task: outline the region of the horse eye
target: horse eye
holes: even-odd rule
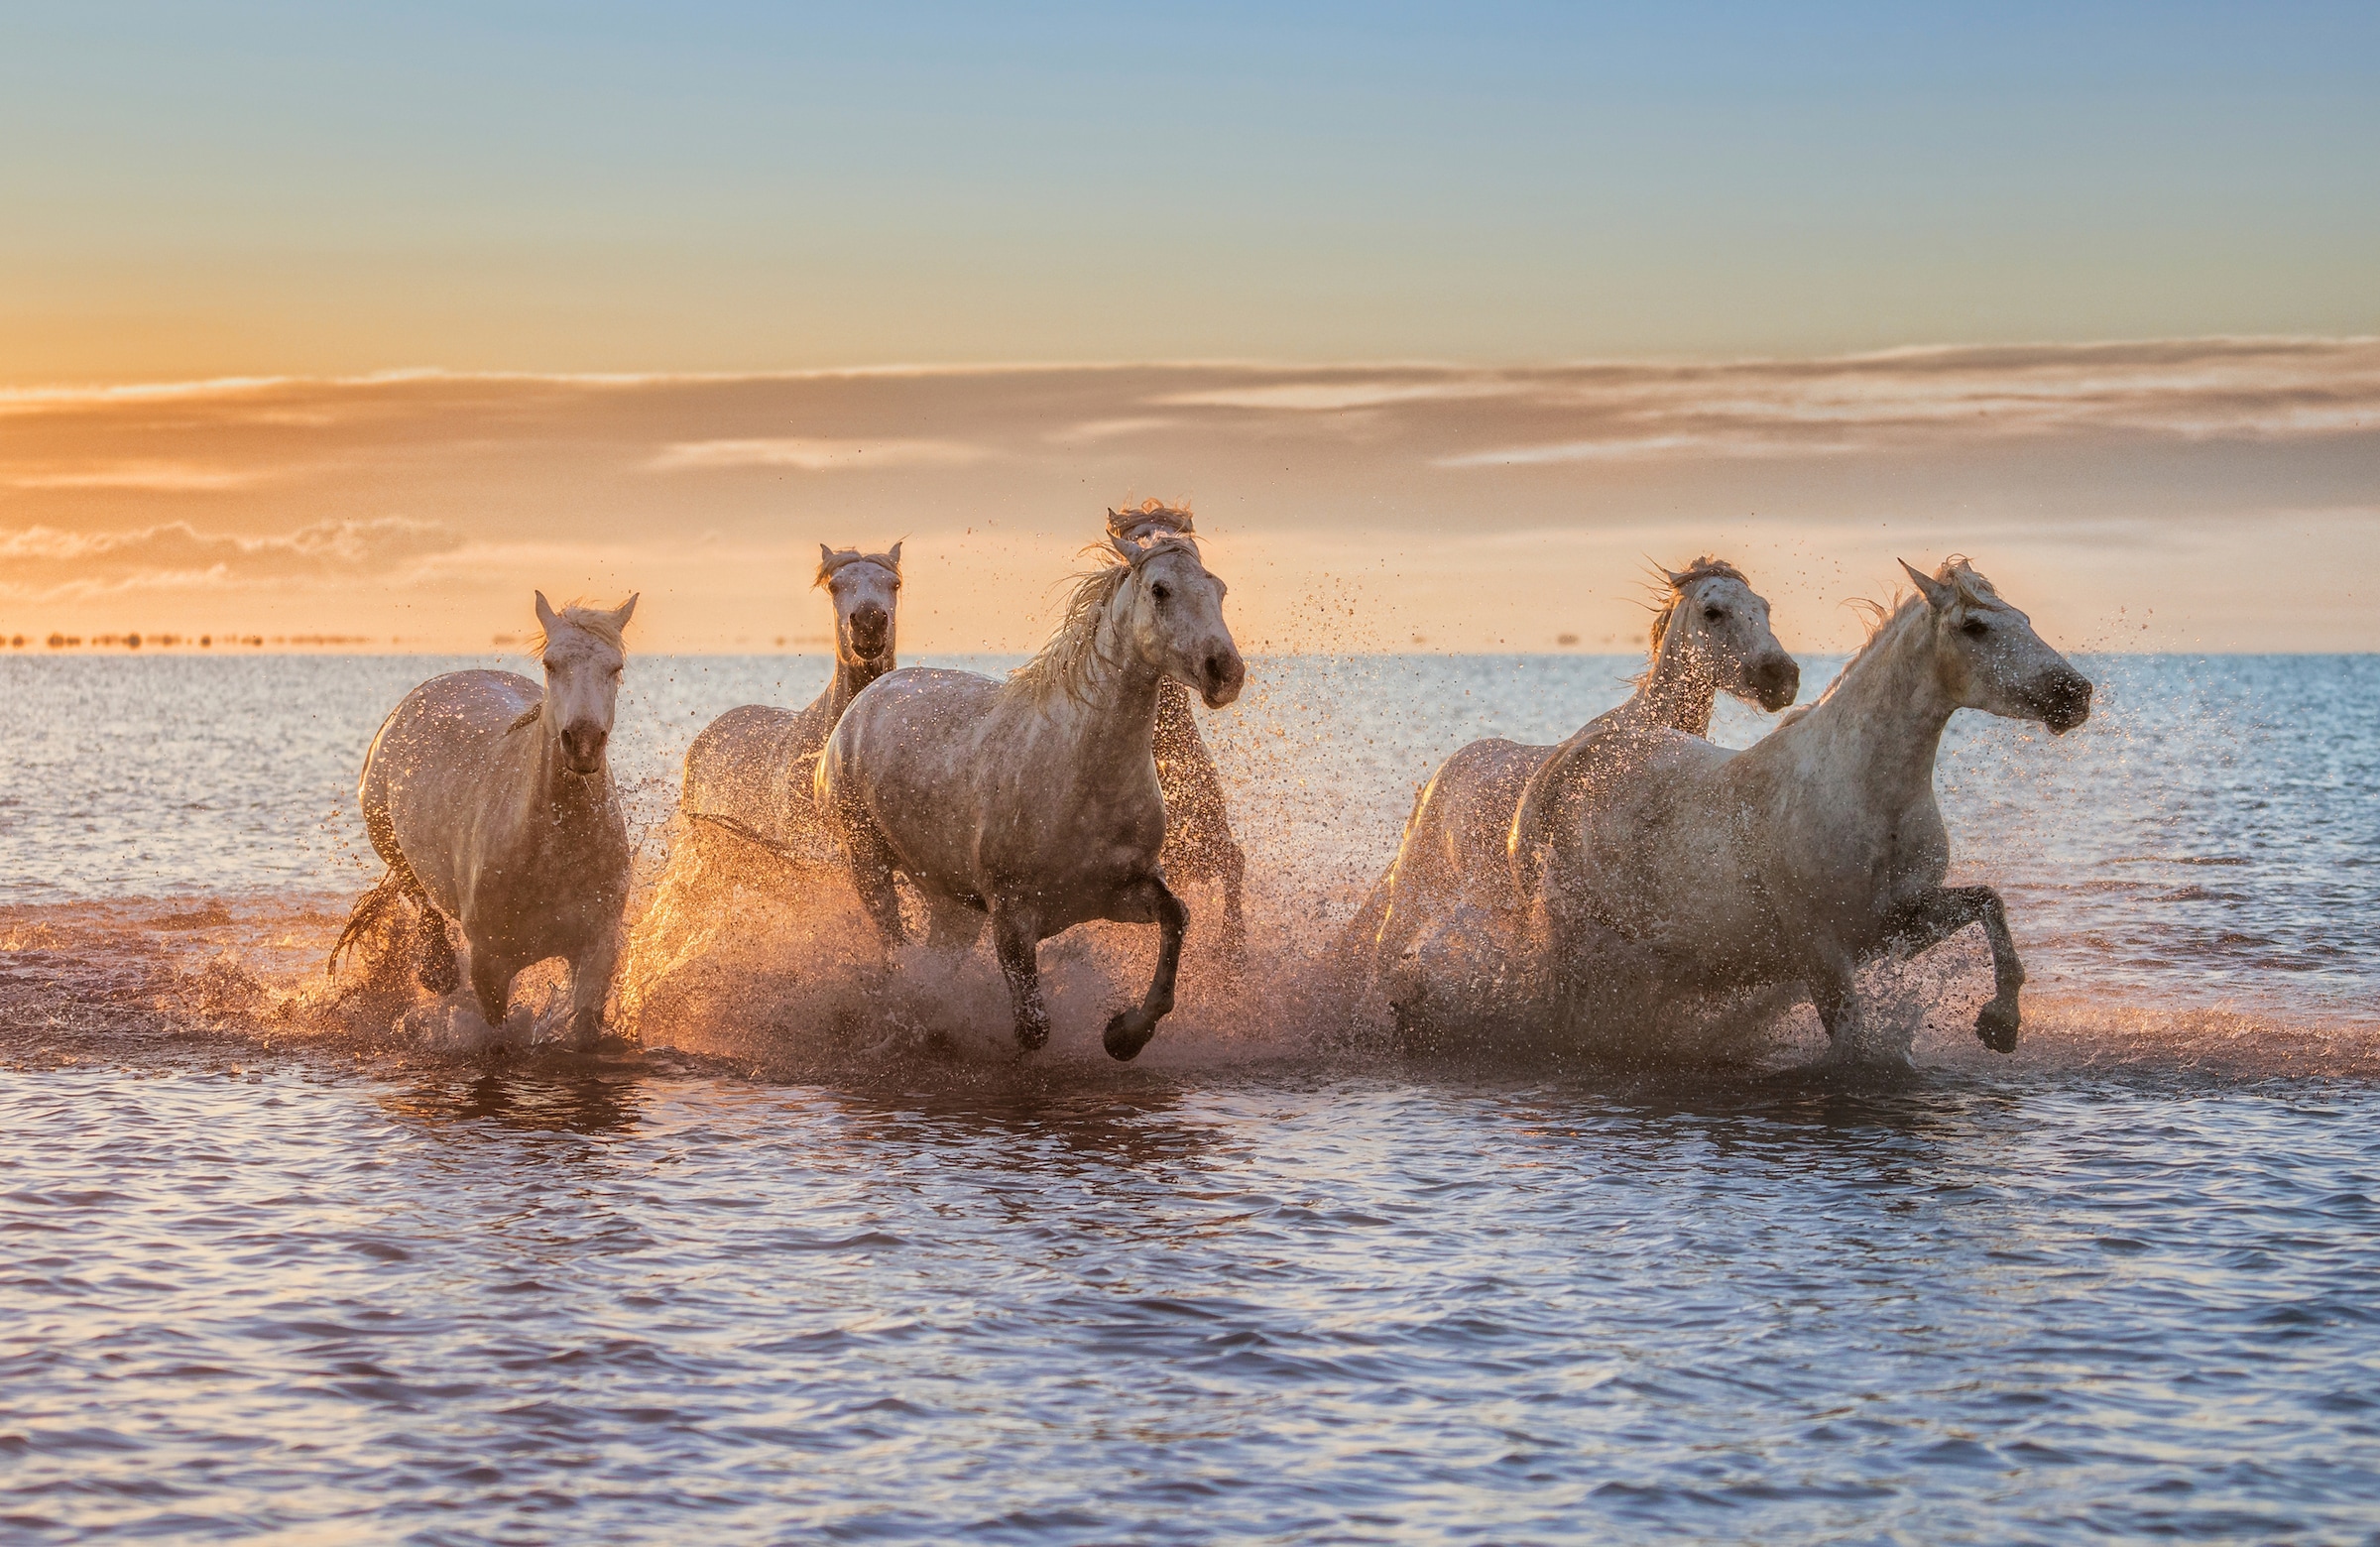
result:
[[[1716,622],[1722,620],[1725,616],[1724,610],[1716,606],[1707,606],[1704,611],[1705,620]]]
[[[1151,594],[1155,601],[1162,603],[1170,599],[1172,593],[1170,587],[1161,581],[1152,585]]]
[[[1981,619],[1969,618],[1962,626],[1961,632],[1971,638],[1979,638],[1988,633],[1988,627]]]

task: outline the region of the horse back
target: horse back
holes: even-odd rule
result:
[[[689,748],[685,759],[680,805],[689,814],[723,820],[770,842],[784,844],[815,823],[811,784],[815,764],[830,729],[815,703],[803,711],[750,704],[727,711],[706,727]]]
[[[1500,914],[1513,900],[1503,851],[1512,813],[1532,774],[1555,750],[1492,737],[1466,745],[1444,763],[1421,791],[1384,884],[1384,906],[1375,938],[1376,959],[1385,973],[1436,920],[1460,906]]]
[[[520,721],[544,696],[537,684],[516,673],[479,669],[436,676],[410,691],[384,723],[369,751],[358,794],[377,848],[384,831],[435,903],[450,914],[457,913],[473,839],[488,826],[484,794],[515,736],[540,734]]]
[[[866,823],[891,849],[901,868],[922,884],[960,895],[974,894],[974,852],[986,790],[982,745],[999,684],[974,672],[908,666],[880,677],[852,699],[829,736],[815,767],[814,800],[824,821],[846,839],[854,823]]]
[[[1068,916],[1078,905],[1105,907],[1114,882],[1132,867],[1128,855],[1153,870],[1164,835],[1164,809],[1151,755],[1138,762],[1138,778],[1084,758],[1085,705],[1051,700],[964,671],[905,667],[871,684],[846,709],[819,764],[818,796],[822,811],[848,842],[863,819],[890,850],[896,867],[926,891],[968,900],[1028,892],[1042,898],[1045,926]]]

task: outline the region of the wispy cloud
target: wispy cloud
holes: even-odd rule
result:
[[[1332,413],[1458,399],[1514,396],[1525,388],[1498,376],[1473,377],[1439,370],[1426,379],[1343,379],[1237,386],[1176,393],[1149,400],[1159,406],[1309,414]]]
[[[409,565],[463,547],[463,534],[441,525],[388,517],[380,520],[323,522],[283,535],[258,536],[201,533],[185,522],[173,522],[126,532],[79,534],[44,527],[0,531],[0,595],[26,600],[83,597],[130,589],[186,589],[390,579]]]
[[[923,439],[886,439],[843,441],[820,438],[760,438],[689,441],[670,444],[646,464],[650,471],[668,472],[763,468],[785,468],[813,472],[867,471],[965,465],[987,459],[992,453],[981,447],[954,441]]]
[[[129,461],[38,471],[12,471],[0,477],[7,486],[23,490],[130,490],[161,493],[205,493],[241,488],[258,482],[269,474],[259,469],[237,469],[163,462]]]
[[[327,628],[375,611],[409,637],[440,610],[471,638],[483,610],[517,611],[523,586],[652,589],[653,625],[688,643],[769,637],[810,602],[800,552],[909,535],[918,642],[1032,644],[1041,624],[1030,600],[1117,503],[1145,494],[1194,498],[1222,555],[1247,542],[1285,566],[1235,594],[1248,610],[1359,550],[1382,565],[1373,594],[1414,610],[1433,641],[1488,627],[1429,544],[1444,535],[1501,563],[1497,533],[1572,532],[1558,563],[1527,564],[1536,610],[1569,616],[1647,551],[1677,558],[1724,543],[1844,587],[1866,586],[1906,543],[1997,560],[2048,553],[2083,530],[2154,536],[2187,522],[2275,543],[2269,512],[2368,504],[2380,453],[2380,339],[2215,339],[1910,350],[1817,359],[1605,361],[1489,368],[1409,362],[1317,366],[1239,362],[612,376],[409,372],[343,380],[261,379],[0,394],[0,596],[64,598],[46,618],[88,629],[171,611],[162,591],[249,585],[294,627]],[[2346,543],[2323,561],[2346,576],[2325,641],[2369,647],[2367,544]],[[2202,596],[2283,583],[2209,558]],[[113,610],[70,603],[69,587],[130,598]],[[324,523],[325,514],[393,512],[421,521]],[[2224,637],[2294,647],[2315,637],[2279,632]],[[2189,619],[2175,589],[2157,615]],[[1785,532],[1802,547],[1755,547]]]

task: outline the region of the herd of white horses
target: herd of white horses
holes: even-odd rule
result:
[[[2069,731],[2087,719],[2093,687],[1962,558],[1909,576],[1915,585],[1826,691],[1741,752],[1707,740],[1717,693],[1782,712],[1799,697],[1800,669],[1770,632],[1768,604],[1730,564],[1706,557],[1668,579],[1634,695],[1555,747],[1475,741],[1444,763],[1420,793],[1394,860],[1340,937],[1332,968],[1391,1008],[1403,1043],[1423,1050],[1634,1015],[1675,1000],[1807,994],[1839,1061],[1906,1057],[1866,1034],[1852,981],[1863,963],[1917,952],[1979,923],[1990,947],[1995,989],[1974,1022],[1986,1047],[2015,1047],[2024,975],[1996,892],[1945,886],[1949,836],[1932,787],[1940,736],[1963,707]],[[856,892],[892,969],[905,933],[897,877],[915,889],[931,944],[972,950],[988,924],[1023,1052],[1047,1042],[1038,945],[1092,919],[1157,925],[1160,946],[1146,995],[1107,1022],[1106,1051],[1131,1060],[1171,1010],[1191,915],[1173,886],[1193,881],[1221,893],[1220,959],[1239,961],[1244,866],[1219,774],[1187,701],[1219,710],[1239,697],[1247,672],[1188,513],[1153,502],[1109,515],[1101,564],[1077,582],[1062,622],[1041,653],[1005,678],[895,664],[901,551],[822,550],[817,580],[836,606],[834,679],[807,709],[741,706],[715,720],[689,747],[680,796],[681,836],[723,833],[794,876],[837,870]],[[500,1037],[516,974],[555,957],[571,969],[570,1041],[597,1046],[631,892],[632,844],[607,755],[635,596],[618,609],[552,608],[537,595],[544,682],[491,669],[442,674],[408,693],[373,738],[358,791],[368,834],[388,873],[356,905],[331,960],[375,929],[407,942],[415,975],[434,995],[459,989],[454,930],[466,951],[471,1000],[450,1006]]]

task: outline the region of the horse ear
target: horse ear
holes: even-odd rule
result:
[[[559,620],[542,592],[539,590],[535,592],[536,613],[542,628],[549,633],[558,628]]]
[[[613,611],[612,615],[615,632],[623,631],[631,619],[636,609],[641,593],[632,593],[625,603]]]
[[[1667,570],[1665,566],[1661,566],[1661,571],[1673,591],[1681,591],[1689,576],[1689,572],[1672,572]]]
[[[1950,605],[1956,594],[1956,587],[1949,583],[1937,580],[1920,572],[1904,560],[1897,560],[1931,606],[1939,612]]]
[[[892,560],[896,571],[900,563],[902,545],[902,541],[897,541],[892,545],[887,556]]]
[[[834,557],[834,553],[830,546],[822,541],[820,545],[820,561],[822,569],[831,564]]]

